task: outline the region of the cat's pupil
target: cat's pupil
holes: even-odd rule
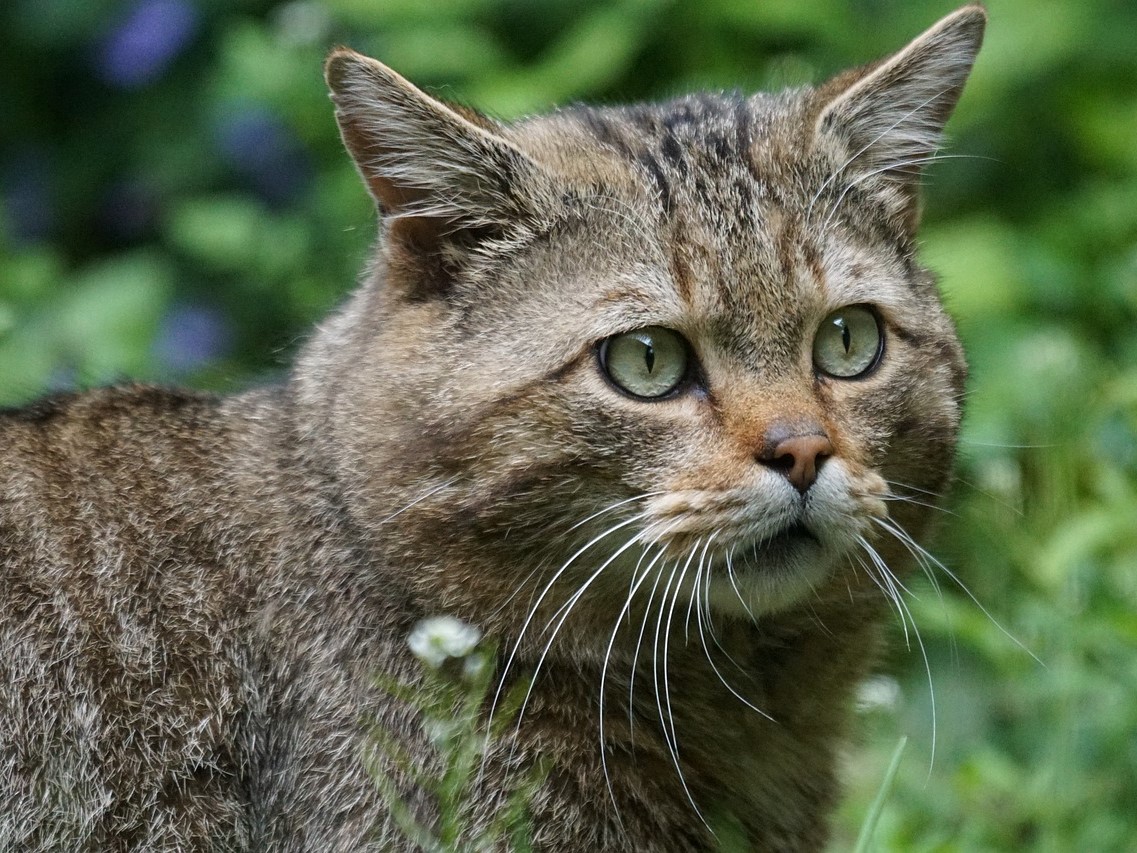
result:
[[[655,358],[654,347],[649,343],[645,345],[645,361],[648,372],[651,373],[654,368]]]
[[[851,332],[849,326],[843,317],[837,320],[838,325],[841,329],[843,346],[846,354],[849,353],[851,345]]]

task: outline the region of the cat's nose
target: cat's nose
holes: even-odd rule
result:
[[[803,494],[815,483],[820,465],[835,452],[828,436],[819,428],[815,431],[795,431],[791,433],[784,426],[774,425],[767,432],[762,450],[757,459],[763,464],[782,473],[799,492]]]

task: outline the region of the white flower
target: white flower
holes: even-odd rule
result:
[[[887,676],[875,676],[869,678],[858,687],[856,699],[857,710],[862,712],[877,711],[891,712],[896,710],[902,697],[901,687],[895,679]]]
[[[452,616],[437,616],[421,620],[414,628],[408,638],[408,644],[412,652],[422,661],[433,668],[438,668],[447,658],[461,658],[471,654],[481,637],[480,630]]]

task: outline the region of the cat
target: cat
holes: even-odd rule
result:
[[[381,240],[358,290],[304,345],[286,382],[225,397],[135,385],[48,398],[0,417],[0,850],[409,850],[370,773],[392,780],[421,821],[432,820],[434,803],[368,735],[376,725],[417,757],[430,754],[414,709],[377,683],[377,677],[414,682],[422,673],[405,640],[421,617],[449,613],[499,641],[498,670],[508,684],[534,679],[523,715],[485,757],[474,827],[492,823],[516,777],[542,762],[549,770],[529,803],[533,849],[548,851],[710,851],[724,819],[753,851],[810,851],[824,848],[853,694],[876,660],[891,601],[930,521],[929,497],[948,488],[967,367],[932,274],[916,261],[920,174],[935,152],[982,41],[987,14],[974,4],[952,13],[894,55],[812,87],[755,96],[699,94],[647,106],[569,108],[507,124],[430,97],[378,62],[340,47],[327,59],[326,76],[344,143],[382,214]]]

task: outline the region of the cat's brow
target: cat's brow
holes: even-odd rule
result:
[[[588,326],[603,336],[645,325],[673,325],[684,312],[681,303],[673,296],[669,299],[666,291],[649,291],[633,287],[626,289],[616,289],[607,291],[591,303],[590,310],[592,321]]]
[[[658,296],[643,290],[631,288],[605,291],[593,304],[593,308],[602,309],[613,305],[622,307],[631,304],[639,306],[650,306],[658,302]]]

